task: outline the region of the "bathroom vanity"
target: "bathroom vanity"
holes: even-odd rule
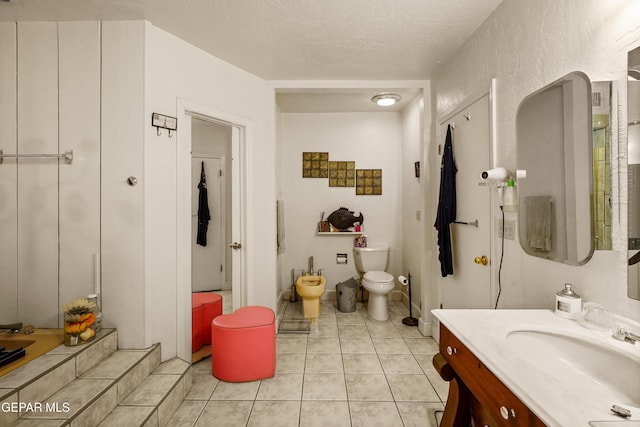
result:
[[[440,323],[439,353],[434,356],[433,363],[437,371],[450,385],[442,426],[492,426],[586,426],[598,421],[624,421],[610,411],[611,405],[618,405],[630,410],[632,415],[628,420],[640,420],[640,387],[637,380],[640,376],[640,349],[636,346],[613,339],[609,332],[586,329],[573,320],[558,317],[549,310],[433,310]]]

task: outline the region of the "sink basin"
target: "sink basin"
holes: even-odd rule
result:
[[[572,389],[579,393],[586,390],[598,390],[601,395],[611,400],[612,403],[640,407],[640,355],[631,353],[636,349],[628,347],[629,351],[608,339],[573,335],[562,330],[536,328],[514,328],[507,333],[506,342],[513,353],[525,361],[535,366],[553,378],[562,378],[564,382],[572,385]]]

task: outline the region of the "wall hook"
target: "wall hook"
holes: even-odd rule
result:
[[[468,121],[470,121],[471,115],[470,117],[470,113],[463,115],[463,117]]]
[[[177,118],[156,113],[152,113],[152,126],[157,127],[157,136],[161,136],[161,128],[167,129],[169,138],[173,137],[172,136],[172,131],[175,131],[177,128]]]

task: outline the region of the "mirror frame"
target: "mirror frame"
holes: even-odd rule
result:
[[[632,196],[639,191],[632,191],[633,178],[638,179],[638,174],[633,174],[630,165],[638,163],[632,163],[631,154],[635,146],[636,152],[640,147],[640,138],[634,144],[633,148],[629,136],[632,132],[630,130],[632,126],[640,126],[640,46],[637,47],[629,51],[627,55],[627,71],[626,75],[627,85],[627,118],[626,122],[627,148],[627,242],[627,296],[632,299],[640,300],[640,236],[631,237],[631,231],[635,230],[636,226],[631,225],[632,221],[637,223],[639,213],[633,209],[640,201]],[[637,89],[631,90],[631,86],[637,86]],[[634,159],[638,159],[638,155],[634,155]]]
[[[516,116],[516,136],[517,140],[516,161],[518,170],[526,170],[527,177],[518,183],[518,225],[520,246],[529,255],[569,265],[584,265],[592,258],[595,248],[593,185],[593,163],[592,88],[590,78],[583,72],[571,72],[529,95],[520,102]],[[543,214],[542,219],[528,219],[534,212]],[[529,231],[536,232],[532,239]],[[529,245],[532,240],[536,246]]]

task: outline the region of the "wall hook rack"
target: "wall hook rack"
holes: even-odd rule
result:
[[[160,114],[158,113],[152,113],[152,126],[156,127],[158,136],[161,136],[161,129],[167,129],[169,138],[173,137],[171,132],[177,130],[177,118]]]

